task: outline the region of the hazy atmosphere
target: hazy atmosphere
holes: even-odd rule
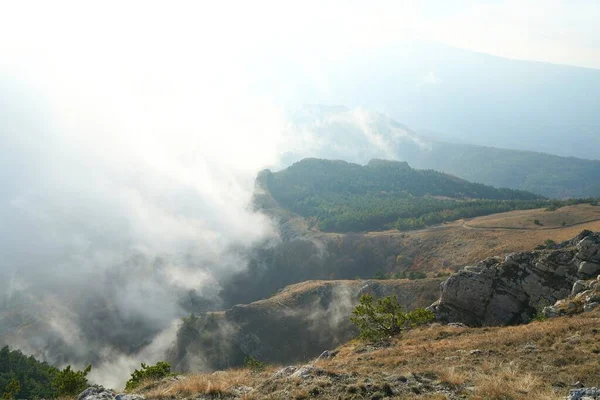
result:
[[[243,278],[262,265],[279,266],[277,255],[296,236],[297,223],[252,200],[264,193],[254,185],[259,172],[268,168],[274,176],[265,178],[278,205],[305,219],[312,236],[303,237],[312,266],[359,263],[357,254],[342,260],[328,245],[331,236],[314,232],[339,232],[349,214],[335,215],[317,199],[297,189],[321,172],[285,184],[282,170],[305,158],[324,158],[366,165],[372,159],[407,161],[411,168],[434,169],[463,179],[418,173],[461,196],[467,193],[495,212],[543,208],[542,201],[600,197],[600,113],[600,3],[593,1],[491,1],[174,2],[160,6],[151,2],[6,2],[0,6],[0,342],[60,367],[93,365],[89,380],[120,388],[140,362],[159,362],[172,347],[184,317],[233,306],[236,291],[248,291],[250,301],[267,298],[285,286],[269,281],[268,290],[256,291],[263,281]],[[353,228],[348,232],[424,227],[447,220],[408,221],[419,213]],[[337,309],[350,313],[348,304],[327,304],[309,314],[339,325]],[[395,249],[381,256],[381,271],[400,257]],[[288,284],[335,275],[329,271],[281,282]],[[348,205],[333,190],[323,198],[342,208]],[[356,166],[355,181],[376,179]],[[414,189],[381,187],[380,193],[404,193]],[[431,202],[432,214],[456,206]],[[332,298],[349,297],[347,288],[334,289]],[[337,274],[334,279],[354,279],[358,271]],[[200,360],[191,369],[209,368],[206,360]],[[286,190],[301,197],[287,203]],[[425,193],[439,198],[454,197],[445,193]],[[510,163],[521,171],[502,169]],[[491,202],[512,201],[510,207]],[[569,214],[559,224],[570,225]],[[419,187],[410,196],[422,196]],[[369,196],[363,204],[376,204]]]

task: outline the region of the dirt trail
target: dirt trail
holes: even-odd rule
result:
[[[530,231],[534,231],[555,230],[568,228],[590,223],[600,221],[600,217],[579,222],[574,224],[570,224],[562,226],[546,227],[533,228],[523,227],[506,227],[484,226],[476,226],[468,225],[466,220],[460,226],[466,229],[479,230],[493,231],[502,230],[511,230]]]

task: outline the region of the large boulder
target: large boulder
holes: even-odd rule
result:
[[[86,389],[78,396],[77,400],[115,400],[115,393],[101,386],[93,386]]]
[[[600,272],[600,264],[594,262],[584,261],[579,264],[579,266],[578,271],[580,275],[585,276],[595,276],[599,274]]]
[[[474,326],[518,324],[529,321],[545,307],[569,296],[575,287],[580,290],[581,283],[575,285],[581,278],[587,279],[600,273],[600,269],[596,270],[588,266],[582,270],[581,265],[585,263],[592,264],[600,257],[600,235],[585,230],[577,237],[560,245],[559,249],[508,254],[504,259],[498,257],[485,260],[474,266],[466,267],[442,283],[440,299],[430,307],[441,322],[459,322]]]

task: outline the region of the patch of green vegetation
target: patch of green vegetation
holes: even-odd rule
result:
[[[258,373],[258,372],[262,372],[266,367],[265,363],[260,361],[256,358],[252,356],[246,356],[244,360],[244,366],[249,369],[253,372]]]
[[[535,250],[554,249],[557,247],[557,243],[553,240],[552,239],[548,239],[546,240],[545,240],[544,244],[539,245],[535,247]]]
[[[540,301],[535,308],[536,312],[533,318],[532,317],[532,321],[542,322],[548,319],[548,318],[545,314],[544,316],[543,309],[551,304],[550,303],[550,302],[546,300],[540,300]]]
[[[360,338],[369,341],[375,341],[397,335],[403,331],[417,326],[426,324],[434,320],[434,314],[429,310],[419,308],[409,312],[404,312],[402,307],[399,303],[396,296],[391,296],[380,298],[375,301],[372,295],[367,294],[361,296],[359,305],[353,310],[351,320],[360,330]]]
[[[86,389],[89,385],[87,378],[87,376],[91,370],[91,365],[88,365],[84,370],[80,371],[72,370],[70,365],[58,372],[54,380],[53,384],[57,392],[60,397],[70,396],[74,396]]]
[[[10,400],[15,399],[18,394],[21,390],[21,386],[19,380],[15,378],[13,378],[8,384],[4,390],[1,399],[6,400]]]
[[[171,366],[168,362],[160,361],[155,366],[151,366],[141,363],[141,369],[136,369],[131,375],[131,377],[126,383],[125,391],[130,391],[136,388],[141,384],[146,381],[155,381],[172,375],[171,370]]]

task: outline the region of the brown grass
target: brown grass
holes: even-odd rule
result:
[[[330,367],[343,367],[361,374],[367,374],[371,371],[390,371],[400,369],[407,373],[433,373],[442,381],[454,386],[467,385],[476,387],[471,398],[492,399],[559,399],[564,393],[555,391],[553,384],[568,386],[578,380],[590,386],[600,386],[600,365],[597,354],[599,340],[600,312],[593,312],[570,318],[560,318],[513,327],[475,328],[450,328],[437,325],[408,332],[391,347],[372,352],[367,359],[355,350],[364,344],[356,341],[342,348],[339,356],[328,362]]]
[[[546,211],[546,209],[524,210],[486,216],[476,218],[466,223],[467,226],[481,228],[512,228],[538,230],[562,228],[564,223],[566,227],[570,227],[581,224],[587,221],[600,220],[600,207],[584,204],[582,205],[562,207],[554,211]],[[535,219],[539,221],[541,225],[534,224]]]
[[[188,376],[184,379],[171,381],[168,379],[162,382],[158,385],[152,383],[148,383],[136,391],[144,394],[146,399],[162,399],[172,397],[195,397],[202,395],[217,397],[229,396],[233,394],[234,389],[243,386],[255,385],[261,378],[263,379],[273,373],[273,367],[259,374],[254,373],[247,369],[232,369],[215,373],[206,373]]]
[[[462,398],[474,400],[499,400],[512,399],[555,400],[562,399],[573,382],[580,381],[589,386],[600,386],[600,363],[598,357],[600,337],[600,310],[571,317],[564,317],[519,326],[505,327],[456,328],[435,324],[407,332],[388,346],[369,351],[362,351],[367,344],[356,340],[341,347],[337,356],[332,359],[320,361],[314,365],[327,373],[354,377],[348,383],[330,379],[325,376],[306,381],[299,379],[285,379],[273,380],[272,375],[276,368],[272,367],[257,375],[245,369],[230,370],[211,374],[193,375],[184,380],[173,382],[164,382],[143,392],[147,399],[172,398],[195,398],[199,396],[223,397],[235,394],[235,387],[246,386],[254,388],[252,392],[237,397],[249,400],[256,399],[361,398],[365,396],[364,388],[370,385],[384,388],[387,376],[414,375],[428,376],[448,388]],[[421,393],[415,394],[397,393],[395,399],[447,399],[444,393]]]
[[[563,208],[553,212],[538,210],[517,211],[476,218],[468,221],[458,221],[437,227],[413,232],[404,232],[392,231],[367,233],[370,237],[383,236],[395,238],[405,254],[412,254],[414,259],[413,269],[427,271],[434,275],[440,270],[445,271],[472,264],[486,258],[514,252],[531,251],[537,246],[544,243],[549,238],[558,243],[571,239],[585,229],[600,231],[600,221],[590,222],[574,226],[561,227],[563,218],[574,223],[592,218],[600,218],[600,207],[587,205],[577,205]],[[504,225],[508,227],[528,226],[529,222],[536,228],[520,230],[510,229],[492,229],[487,226]],[[545,226],[539,227],[532,223],[534,219],[539,219]],[[538,229],[558,226],[558,229]],[[477,227],[482,229],[472,229]]]

